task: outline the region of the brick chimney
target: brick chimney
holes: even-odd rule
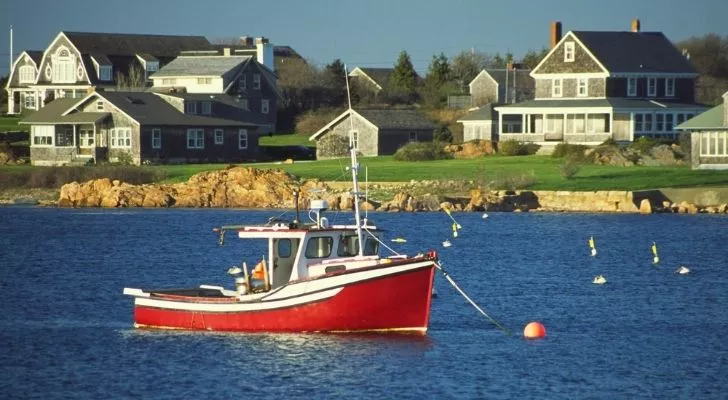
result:
[[[562,25],[560,21],[553,21],[550,26],[550,48],[554,48],[559,41],[561,40],[562,32]]]
[[[634,32],[640,32],[640,20],[635,18],[635,19],[632,20],[631,25],[631,31]]]

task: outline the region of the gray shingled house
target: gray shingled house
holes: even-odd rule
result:
[[[466,142],[474,140],[484,140],[497,141],[497,134],[496,127],[498,118],[497,113],[494,109],[494,104],[490,103],[478,108],[471,109],[469,113],[456,121],[463,124],[463,141]]]
[[[699,115],[679,125],[677,129],[690,132],[691,142],[691,165],[693,169],[728,169],[728,92],[723,94],[723,103],[710,109]]]
[[[57,165],[80,164],[91,162],[118,161],[127,159],[138,165],[148,162],[159,163],[213,162],[237,162],[255,160],[258,156],[258,142],[257,125],[244,121],[247,110],[238,107],[235,99],[225,95],[199,97],[195,95],[183,96],[173,96],[148,92],[94,92],[81,99],[67,98],[58,99],[19,122],[31,126],[30,147],[31,164],[36,165]]]
[[[336,135],[348,137],[353,123],[354,137],[354,145],[362,156],[367,156],[393,155],[400,147],[410,142],[419,142],[432,141],[433,139],[435,125],[431,122],[420,112],[415,110],[395,109],[363,109],[355,110],[351,109],[344,112],[335,118],[329,123],[311,136],[308,140],[319,140],[326,135]],[[323,154],[321,149],[317,147],[317,159],[332,157],[328,154]]]

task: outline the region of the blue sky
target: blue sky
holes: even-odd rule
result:
[[[175,0],[124,0],[120,1],[96,0],[2,0],[0,9],[0,75],[6,75],[9,68],[9,26],[14,28],[14,54],[26,49],[44,50],[60,30],[77,31],[202,35],[212,41],[246,35],[268,37],[274,44],[291,46],[307,59],[323,66],[338,57],[350,66],[391,67],[402,49],[408,51],[417,71],[425,72],[433,55],[442,52],[449,57],[470,49],[491,53],[511,52],[518,58],[530,49],[537,50],[548,45],[548,30],[550,21],[561,20],[564,34],[570,30],[629,30],[632,18],[640,18],[643,31],[663,31],[669,39],[676,41],[712,32],[728,36],[728,0],[697,0],[692,2],[672,0],[555,0],[546,1],[434,0],[405,1],[389,0],[336,1],[318,0]]]

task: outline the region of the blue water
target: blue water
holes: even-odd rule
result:
[[[453,214],[464,227],[449,249],[439,244],[450,235],[451,222],[444,213],[370,214],[375,223],[388,227],[388,238],[401,236],[409,240],[405,245],[390,244],[398,250],[411,253],[436,247],[453,279],[492,317],[515,334],[509,337],[482,316],[438,275],[429,332],[426,337],[387,335],[267,335],[142,331],[132,329],[132,299],[121,295],[123,287],[179,287],[203,283],[231,285],[226,268],[247,258],[251,261],[264,253],[262,242],[249,247],[231,235],[220,249],[210,228],[229,223],[264,222],[272,212],[227,210],[88,210],[0,207],[0,311],[0,398],[262,398],[689,398],[725,398],[728,387],[728,217],[705,215],[627,215],[492,213],[484,220],[480,214]],[[545,340],[529,341],[521,337],[523,327],[533,319],[543,322],[549,334]],[[655,268],[649,249],[656,240],[662,262]],[[586,240],[594,236],[599,254],[591,258]],[[600,287],[590,282],[596,274],[604,274],[610,283]],[[685,277],[673,273],[680,264],[689,266],[694,273]],[[334,222],[348,222],[349,214],[332,215]]]

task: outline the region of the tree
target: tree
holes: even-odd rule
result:
[[[117,71],[116,75],[116,82],[117,90],[130,91],[135,91],[144,90],[146,87],[146,81],[144,72],[141,67],[135,63],[129,69],[127,75]]]
[[[390,88],[391,92],[399,94],[410,95],[415,92],[417,80],[417,76],[409,56],[406,51],[402,50],[400,53],[390,79]]]
[[[9,78],[9,76],[2,76],[4,77],[0,77],[0,108],[4,110],[7,112],[8,97],[8,93],[5,89],[5,87]]]
[[[331,63],[325,66],[323,73],[323,78],[324,86],[327,90],[329,92],[330,106],[336,107],[344,105],[347,102],[346,97],[346,74],[345,67],[342,61],[337,58]]]
[[[684,54],[690,61],[700,75],[697,85],[696,92],[696,101],[711,104],[717,104],[721,102],[721,95],[728,90],[728,36],[722,37],[714,33],[710,33],[702,37],[694,37],[677,43],[677,47],[683,50]]]
[[[487,54],[471,51],[464,51],[453,57],[451,65],[451,79],[457,86],[459,91],[465,92],[467,86],[477,74],[487,66],[490,58]]]
[[[542,48],[540,52],[537,52],[533,50],[530,50],[525,53],[521,60],[521,64],[522,64],[524,68],[530,69],[534,69],[548,53],[550,51],[546,48]]]
[[[428,69],[426,80],[435,84],[439,86],[447,82],[450,77],[450,67],[449,62],[446,56],[442,52],[438,55],[434,55]]]

